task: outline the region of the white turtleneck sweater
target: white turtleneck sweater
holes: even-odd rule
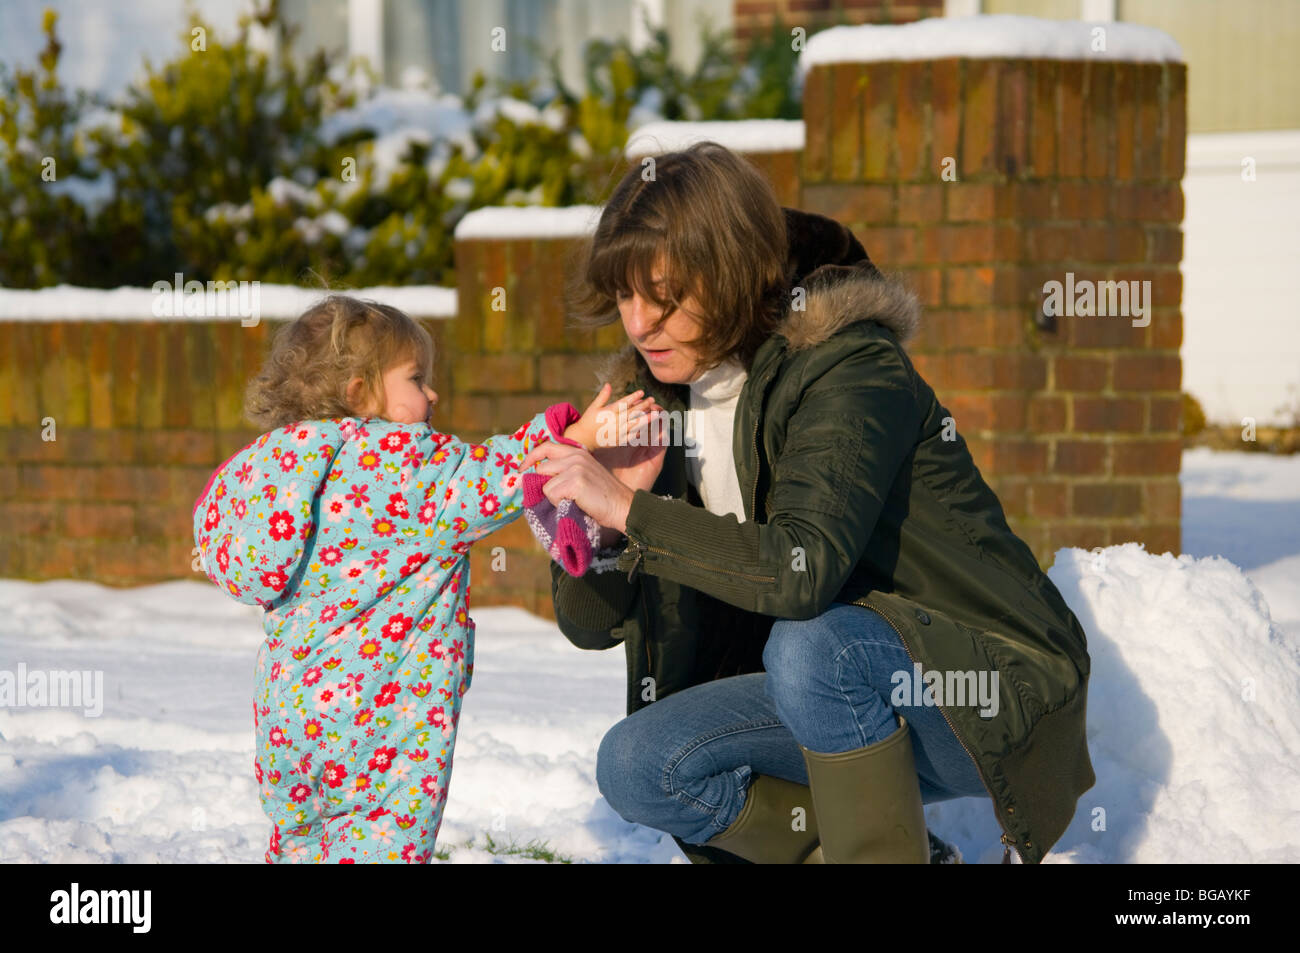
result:
[[[732,448],[735,411],[739,395],[748,374],[739,360],[729,359],[688,384],[690,391],[689,408],[685,425],[688,442],[686,448],[686,465],[688,480],[697,488],[706,509],[718,515],[734,514],[741,523],[746,519]]]

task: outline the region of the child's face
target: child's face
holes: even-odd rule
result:
[[[415,360],[411,359],[393,366],[383,374],[383,380],[386,408],[382,415],[387,420],[400,423],[420,423],[428,420],[431,408],[439,399],[437,394],[423,378],[423,372]],[[364,412],[377,415],[381,413],[372,399]]]

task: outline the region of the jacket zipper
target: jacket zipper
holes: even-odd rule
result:
[[[981,767],[972,754],[969,748],[942,706],[937,706],[953,733],[974,764],[991,800],[997,803]],[[869,604],[864,597],[853,601],[853,604],[865,607],[877,612],[895,631],[913,663],[918,662],[900,629],[882,608]],[[1014,845],[1023,863],[1023,855],[1016,840],[1010,837],[1004,828],[1000,839],[1004,846],[1003,863],[1009,863],[1010,853],[1010,846]]]
[[[636,555],[628,575],[628,582],[632,581],[633,575],[645,552],[652,552],[667,556],[709,571],[738,576],[751,580],[763,582],[775,582],[777,577],[745,573],[717,567],[655,547],[645,545],[635,539],[629,538],[629,544],[635,548]]]
[[[635,557],[628,573],[627,581],[631,583],[637,567],[641,560],[643,551],[640,543],[634,539],[629,537],[629,545],[635,547]]]

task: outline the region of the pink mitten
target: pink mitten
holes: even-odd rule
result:
[[[572,576],[583,576],[587,571],[594,552],[599,545],[600,526],[570,499],[563,499],[557,506],[548,500],[542,489],[551,476],[527,472],[523,477],[523,489],[525,517],[531,530],[548,554]],[[564,430],[580,416],[572,404],[556,404],[546,410],[546,418],[553,438],[566,445],[581,446],[576,442],[563,437]]]

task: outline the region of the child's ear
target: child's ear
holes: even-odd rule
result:
[[[365,380],[360,377],[354,377],[349,382],[345,390],[345,394],[349,408],[356,414],[361,414],[365,412]]]

